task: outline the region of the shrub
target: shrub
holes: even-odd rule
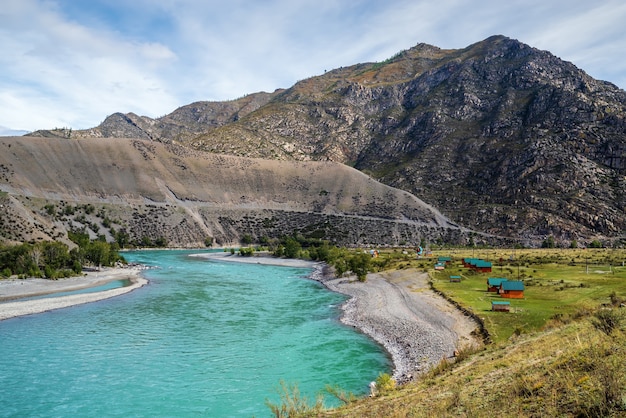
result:
[[[607,335],[610,335],[615,329],[620,327],[623,320],[624,316],[620,311],[613,309],[603,309],[598,311],[594,315],[594,319],[592,319],[592,323],[595,328],[603,332]]]
[[[305,416],[309,416],[321,412],[323,408],[322,398],[317,398],[315,404],[311,405],[306,397],[302,397],[296,384],[290,386],[281,380],[278,391],[281,401],[280,405],[274,404],[267,400],[264,402],[268,407],[276,418],[283,418]]]
[[[610,295],[611,304],[616,307],[621,305],[625,301],[624,298],[619,297],[615,291],[613,291]]]
[[[377,392],[381,394],[385,394],[390,392],[394,390],[396,386],[396,382],[389,374],[385,373],[380,373],[376,380],[375,380]]]
[[[338,386],[334,386],[328,385],[325,387],[325,391],[331,395],[345,404],[348,404],[354,402],[359,399],[351,392],[347,392]]]
[[[601,242],[597,240],[593,240],[589,245],[590,248],[603,248],[603,244]]]

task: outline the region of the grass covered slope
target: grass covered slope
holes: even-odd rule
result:
[[[480,250],[480,258],[496,261],[492,273],[474,273],[463,267],[459,260],[473,255],[471,250],[438,251],[433,257],[417,259],[412,254],[382,253],[379,262],[387,268],[430,268],[439,256],[452,256],[452,263],[442,271],[431,271],[431,286],[482,320],[493,342],[477,352],[461,351],[453,364],[445,360],[420,379],[378,397],[359,400],[335,411],[326,411],[325,416],[356,417],[443,417],[447,416],[476,417],[509,416],[532,417],[626,417],[626,269],[621,265],[626,254],[623,250],[601,249],[562,249],[516,250],[491,250]],[[506,277],[510,280],[522,280],[526,285],[523,299],[505,299],[495,293],[487,292],[487,277]],[[511,304],[511,312],[491,312],[491,300],[508,300]],[[450,282],[449,275],[462,275],[462,282]]]
[[[349,417],[442,417],[448,416],[475,417],[510,416],[533,417],[595,417],[626,416],[626,339],[624,326],[614,330],[608,335],[594,326],[595,317],[589,316],[547,331],[524,335],[509,344],[490,347],[448,367],[441,367],[422,380],[405,386],[380,397],[362,400],[339,410],[329,412],[326,416]]]
[[[467,308],[482,319],[494,342],[506,342],[512,335],[541,330],[551,319],[563,320],[603,305],[610,305],[615,298],[626,298],[626,268],[621,264],[626,258],[626,251],[606,249],[529,249],[525,250],[482,250],[479,257],[493,261],[493,270],[489,273],[477,273],[465,268],[457,261],[444,270],[431,273],[433,286],[459,304]],[[488,277],[503,278],[514,281],[523,281],[524,287],[524,299],[507,299],[494,292],[487,292],[487,281]],[[507,314],[491,311],[491,301],[509,301],[511,312]],[[462,283],[451,283],[449,279],[450,274],[461,275]],[[471,251],[456,253],[455,259],[472,256]]]

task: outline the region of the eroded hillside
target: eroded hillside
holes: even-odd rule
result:
[[[16,138],[0,138],[0,189],[3,193],[2,233],[5,239],[19,241],[46,239],[64,239],[68,229],[86,229],[92,236],[103,235],[108,239],[123,229],[134,240],[164,238],[172,246],[203,246],[209,237],[217,245],[237,243],[246,234],[258,242],[264,238],[276,238],[296,232],[311,237],[324,238],[341,245],[386,244],[417,244],[422,240],[464,241],[466,234],[437,211],[409,193],[388,187],[345,165],[329,162],[284,162],[236,157],[202,152],[175,145],[136,139],[73,139],[20,137]]]

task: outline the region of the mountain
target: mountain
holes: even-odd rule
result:
[[[170,246],[238,245],[246,235],[253,243],[297,233],[307,238],[323,238],[339,245],[383,245],[418,244],[422,241],[467,242],[467,231],[454,224],[433,208],[408,193],[382,184],[348,166],[332,162],[273,161],[207,153],[180,146],[139,139],[109,139],[105,140],[28,137],[0,137],[0,237],[8,241],[67,240],[67,231],[83,230],[95,238],[100,235],[111,241],[123,234],[126,242],[148,243],[165,242]]]
[[[74,133],[70,136],[126,136],[180,143],[192,148],[217,153],[277,160],[338,162],[353,167],[386,184],[407,191],[436,207],[454,222],[485,233],[511,237],[520,242],[537,242],[551,234],[565,244],[572,240],[587,241],[594,239],[616,240],[623,237],[626,224],[626,122],[626,93],[611,83],[595,80],[577,67],[549,53],[502,36],[494,36],[463,49],[447,50],[421,43],[381,63],[366,63],[344,67],[298,82],[289,89],[252,95],[231,102],[199,103],[183,107],[159,119],[115,114],[95,129]]]

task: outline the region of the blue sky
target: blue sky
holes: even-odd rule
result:
[[[626,3],[621,0],[572,1],[566,0],[235,0],[4,0],[0,12],[0,134],[60,127],[80,129],[96,126],[113,112],[131,112],[152,117],[159,117],[193,101],[234,99],[250,93],[290,87],[296,82],[334,68],[365,62],[382,61],[421,42],[444,48],[462,48],[496,34],[508,36],[572,62],[592,76],[626,88],[626,28]]]

